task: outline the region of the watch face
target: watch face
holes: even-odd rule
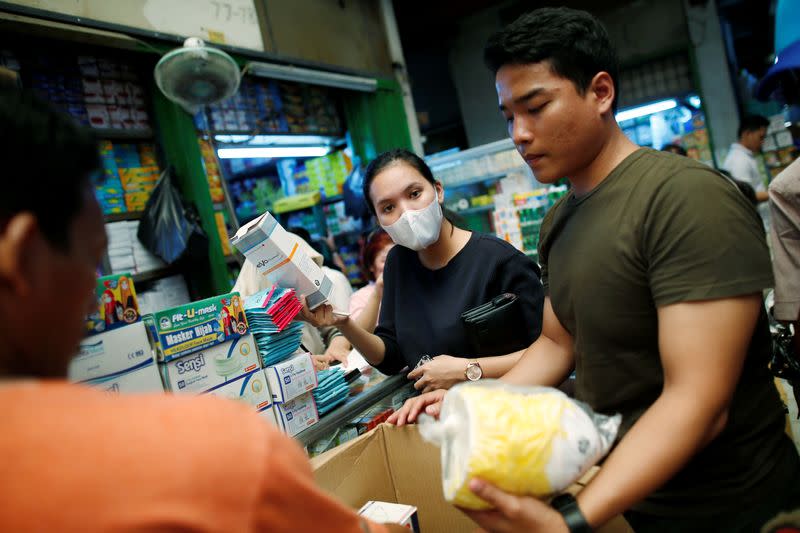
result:
[[[475,381],[479,380],[482,376],[482,371],[481,367],[477,364],[472,363],[468,367],[466,371],[466,375],[467,379],[471,381]]]

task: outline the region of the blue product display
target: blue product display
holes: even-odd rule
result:
[[[346,401],[350,394],[349,386],[345,380],[345,372],[341,369],[328,369],[317,372],[318,382],[318,387],[314,389],[313,394],[317,407],[320,416],[326,414]]]
[[[291,290],[274,287],[255,294],[245,299],[244,310],[264,367],[274,365],[287,359],[296,352],[300,345],[303,325],[299,322],[290,321],[297,313],[296,307],[299,303]]]

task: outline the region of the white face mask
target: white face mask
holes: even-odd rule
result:
[[[438,240],[442,226],[443,214],[437,194],[429,206],[418,210],[406,210],[397,221],[387,226],[381,225],[396,244],[418,251],[428,247]]]

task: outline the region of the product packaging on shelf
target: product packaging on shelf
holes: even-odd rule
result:
[[[170,361],[160,365],[166,388],[176,393],[200,393],[208,391],[235,379],[244,374],[260,369],[260,359],[256,349],[254,339],[250,333],[241,337]]]
[[[422,439],[416,425],[400,427],[383,424],[372,431],[323,454],[311,459],[316,484],[353,509],[359,509],[367,502],[373,500],[416,506],[418,513],[420,531],[426,533],[444,533],[474,531],[479,527],[464,514],[445,500],[441,488],[440,450]],[[632,529],[621,516],[617,516],[603,526],[596,529],[597,533],[631,533]],[[598,469],[594,469],[568,489],[574,494],[580,491]]]
[[[136,393],[164,392],[163,385],[159,375],[155,361],[151,359],[128,371],[85,382],[87,385],[110,392],[123,394]]]
[[[136,294],[130,274],[126,273],[97,278],[96,290],[98,301],[98,308],[86,320],[87,334],[91,335],[100,333],[125,326],[139,321],[141,317],[138,306]]]
[[[319,421],[319,417],[313,395],[309,392],[285,403],[274,405],[275,411],[279,424],[288,435],[295,436],[303,430],[314,425]]]
[[[269,212],[241,227],[231,240],[231,244],[235,247],[255,266],[258,273],[267,277],[270,282],[281,287],[295,289],[298,294],[306,297],[309,307],[312,309],[327,301],[332,291],[332,283],[322,270],[305,252],[298,243],[296,238],[285,230]]]
[[[318,384],[317,377],[312,356],[308,353],[303,353],[265,369],[272,397],[274,403],[285,403],[316,388]]]
[[[248,326],[243,307],[243,303],[239,293],[235,292],[160,311],[146,317],[145,321],[151,331],[156,342],[158,361],[169,361],[240,337],[248,333]]]
[[[139,322],[127,326],[88,337],[80,343],[79,353],[71,360],[68,371],[68,378],[72,381],[78,382],[106,377],[116,374],[127,372],[153,361],[153,354],[149,338],[143,323]]]
[[[378,523],[387,524],[385,523],[401,525],[414,533],[420,533],[417,508],[413,506],[394,503],[375,501],[368,501],[359,511],[359,515],[372,521]]]
[[[266,377],[261,369],[257,369],[207,391],[206,393],[221,397],[244,402],[250,405],[258,411],[268,410],[272,407],[271,397],[267,383]]]

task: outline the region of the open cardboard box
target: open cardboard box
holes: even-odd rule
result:
[[[414,426],[397,427],[383,424],[372,431],[350,442],[316,457],[311,460],[317,484],[343,502],[356,510],[368,501],[373,500],[412,505],[418,508],[421,533],[473,532],[478,526],[444,499],[441,486],[440,454],[439,449],[423,440]],[[622,517],[617,517],[602,528],[598,529],[598,533],[629,533],[633,531]],[[596,472],[596,468],[569,489],[574,493],[580,490]]]

